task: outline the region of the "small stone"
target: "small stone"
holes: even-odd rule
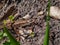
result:
[[[28,14],[24,16],[23,19],[29,19],[31,16]]]
[[[56,18],[56,19],[60,19],[60,9],[59,8],[55,6],[51,6],[50,9],[50,16]]]
[[[32,32],[32,30],[28,30],[27,33],[31,34]]]
[[[24,30],[24,33],[27,34],[27,35],[32,33],[32,30]]]
[[[24,30],[24,34],[27,35],[28,35],[27,30]]]
[[[19,36],[22,37],[20,38],[24,40],[25,38],[23,36]]]
[[[43,11],[41,11],[37,13],[39,14],[37,15],[42,15],[43,13]]]
[[[27,37],[28,35],[23,34],[25,35],[22,36]]]
[[[24,35],[24,32],[20,30],[19,29],[19,33],[22,35]]]

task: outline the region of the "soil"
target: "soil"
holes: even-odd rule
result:
[[[48,0],[0,0],[0,30],[4,31],[3,30],[3,22],[2,24],[3,20],[10,20],[7,18],[11,15],[15,16],[14,17],[14,23],[11,23],[11,22],[7,24],[7,27],[12,35],[16,38],[16,40],[20,42],[21,44],[22,45],[43,45],[44,36],[45,34],[46,24],[46,20],[47,10]],[[50,17],[50,26],[49,41],[49,45],[60,45],[60,20],[56,19],[52,17]],[[56,6],[60,8],[60,1],[58,0],[51,0],[51,6]],[[32,36],[30,36],[30,31],[34,32],[34,35]],[[43,13],[38,15],[38,14],[41,10]],[[3,40],[0,41],[1,43],[2,41],[5,42]],[[27,15],[29,16],[26,16]]]

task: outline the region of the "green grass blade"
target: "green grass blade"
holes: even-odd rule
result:
[[[3,37],[3,33],[4,32],[0,31],[0,41]]]
[[[46,30],[45,34],[44,41],[43,45],[49,45],[49,32],[50,28],[49,24],[50,16],[50,0],[48,0],[48,8],[47,6],[48,10],[47,8],[48,14],[46,20]]]
[[[6,42],[4,43],[2,44],[4,45],[10,45],[10,42]]]
[[[44,45],[49,45],[49,32],[50,28],[49,27],[49,23],[47,22],[46,30],[44,40]]]
[[[10,40],[11,44],[12,45],[20,45],[19,42],[17,42],[15,38],[11,35],[7,28],[4,26],[4,31],[7,35]]]

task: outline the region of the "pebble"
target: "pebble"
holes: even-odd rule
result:
[[[23,19],[29,19],[31,16],[28,14],[24,16]]]
[[[32,30],[28,30],[27,33],[31,34],[32,32]]]
[[[59,8],[55,6],[51,6],[50,9],[50,16],[56,18],[56,19],[60,19],[60,9]]]
[[[29,36],[25,34],[22,36],[26,37]]]
[[[31,34],[32,32],[32,30],[24,30],[24,33],[27,34]]]
[[[22,37],[20,38],[24,40],[25,38],[23,36],[19,36]]]
[[[41,11],[37,13],[39,14],[37,15],[42,15],[43,13],[43,11]]]
[[[24,35],[24,32],[21,30],[19,30],[19,33],[22,35]]]

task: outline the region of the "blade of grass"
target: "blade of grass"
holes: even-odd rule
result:
[[[49,24],[50,16],[50,0],[48,0],[48,8],[47,6],[48,10],[47,8],[48,14],[46,20],[46,30],[45,34],[44,41],[43,45],[49,45],[49,32],[50,28]]]
[[[19,42],[17,42],[15,38],[11,35],[7,28],[4,26],[4,31],[7,35],[10,40],[11,44],[12,45],[20,45]]]
[[[6,33],[8,38],[9,38],[10,42],[10,45],[20,45],[19,41],[18,43],[17,41],[11,34],[6,27],[7,21],[5,20],[3,21],[4,25],[3,29],[5,33]],[[10,21],[13,22],[14,16],[10,15],[12,16],[9,16]],[[5,45],[7,44],[9,43],[5,43]]]
[[[1,30],[0,35],[0,41],[3,37],[3,32]]]
[[[3,45],[10,45],[10,42],[4,42]]]

